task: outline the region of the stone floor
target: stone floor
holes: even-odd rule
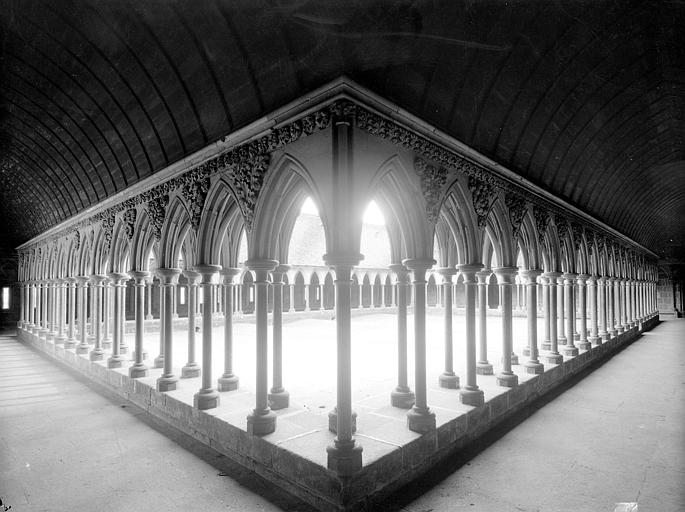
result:
[[[162,472],[161,449],[178,480],[184,475],[180,467],[189,466],[198,477],[195,487],[207,488],[201,499],[212,498],[204,509],[276,510],[230,479],[217,477],[216,467],[229,462],[216,459],[201,446],[177,434],[176,445],[158,432],[168,431],[134,407],[121,408],[122,400],[102,397],[26,348],[6,338],[2,340],[3,361],[9,361],[13,371],[2,375],[0,420],[3,459],[11,462],[2,470],[2,481],[11,483],[0,492],[8,504],[31,503],[25,510],[43,510],[59,501],[60,491],[77,481],[97,498],[104,489],[113,496],[107,502],[108,510],[124,510],[136,500],[151,498],[150,507],[135,505],[140,511],[162,508],[159,503],[183,503],[182,485]],[[631,379],[646,377],[644,363],[650,354],[627,355],[637,348],[653,350],[657,342],[666,345],[655,352],[652,363],[659,365],[659,356],[670,347],[673,363],[651,376],[671,385],[675,399],[682,398],[682,354],[678,354],[673,340],[683,339],[685,324],[669,322],[657,328],[497,442],[502,442],[541,416],[546,426],[551,416],[564,418],[560,426],[537,427],[481,468],[476,458],[414,503],[398,501],[395,507],[417,512],[463,506],[472,510],[613,510],[597,503],[585,509],[573,502],[565,507],[560,492],[568,481],[602,490],[630,479],[615,477],[614,461],[631,474],[647,475],[642,457],[631,452],[636,442],[627,443],[623,435],[616,437],[616,454],[602,441],[596,451],[585,445],[601,431],[632,433],[630,424],[644,416],[663,419],[667,426],[682,418],[683,403],[651,401],[657,383],[631,383]],[[312,460],[325,464],[326,415],[334,397],[335,367],[331,355],[334,325],[330,320],[309,320],[285,324],[285,382],[293,397],[293,408],[279,412],[279,427],[271,440],[297,451],[305,451]],[[407,430],[403,412],[387,406],[388,392],[394,382],[394,318],[388,314],[355,318],[355,342],[355,408],[359,414],[359,440],[364,447],[365,463],[382,454],[387,447],[416,435]],[[252,406],[254,325],[236,325],[236,369],[241,368],[242,390],[222,395],[223,405],[239,426]],[[435,314],[428,323],[429,357],[429,401],[436,411],[438,422],[460,408],[455,390],[442,390],[435,385],[442,366],[442,318]],[[555,414],[544,413],[616,363],[619,358],[628,359],[617,369],[632,368],[622,376],[628,383],[597,391],[586,391],[572,402],[574,413],[567,404]],[[458,475],[472,466],[497,477],[488,490],[489,476],[471,487],[462,484],[471,478]],[[499,361],[496,349],[500,319],[490,319],[492,361]],[[184,333],[176,332],[175,367],[185,362]],[[44,470],[36,483],[24,477],[33,459]],[[502,487],[515,469],[525,467],[514,484],[519,491],[513,493]],[[459,317],[455,318],[456,361],[464,351],[458,340],[464,328]],[[192,394],[199,386],[198,379],[188,379],[175,394]],[[636,500],[636,494],[622,491],[608,496],[610,502]],[[220,372],[220,328],[215,330],[215,372]],[[683,477],[683,459],[672,457],[671,476]],[[521,346],[525,339],[523,319],[515,319],[516,342]],[[302,509],[282,496],[268,496],[285,509]],[[87,510],[88,499],[79,503],[61,501],[68,510]],[[157,338],[150,334],[146,347],[151,356],[157,355]],[[236,467],[237,480],[254,488],[255,482]],[[485,377],[479,380],[487,394],[499,392]],[[131,443],[141,437],[141,444],[119,452],[122,438]],[[530,459],[545,461],[545,454],[552,454],[549,462],[533,464],[539,471],[529,473]],[[614,393],[624,393],[623,405],[611,407]],[[620,376],[604,377],[594,384],[607,388],[603,381],[619,382]],[[555,476],[547,467],[560,468],[559,483],[549,484]],[[659,498],[683,499],[673,492],[658,492]],[[598,467],[586,464],[585,454],[596,456]],[[137,463],[125,456],[125,452],[141,454]],[[51,439],[36,451],[35,439]],[[640,501],[652,499],[652,491],[643,491]],[[669,451],[682,455],[681,443]],[[530,455],[530,448],[544,450],[540,455]],[[417,493],[411,488],[401,496],[412,497]],[[28,353],[37,362],[24,365]],[[257,492],[263,495],[266,487],[257,483]],[[665,410],[651,412],[649,408],[658,405]],[[108,466],[119,470],[113,475],[106,471]],[[639,400],[631,410],[624,404]],[[103,411],[124,416],[110,418]],[[624,450],[631,455],[630,460],[620,455]],[[196,459],[184,447],[202,456]],[[558,464],[560,457],[573,465]],[[646,457],[656,452],[651,445]],[[620,413],[632,410],[625,419]],[[42,497],[57,493],[51,500]],[[74,499],[70,493],[61,498]]]

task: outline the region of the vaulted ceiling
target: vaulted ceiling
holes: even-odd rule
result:
[[[272,2],[212,0],[201,1],[93,0],[48,2],[5,0],[0,18],[2,52],[0,94],[0,218],[5,239],[18,244],[338,76],[346,75],[535,183],[565,199],[659,254],[670,245],[685,245],[685,4],[680,1],[440,1],[375,0],[350,2],[310,0]]]

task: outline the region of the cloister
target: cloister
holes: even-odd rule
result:
[[[0,87],[0,173],[1,215],[16,271],[1,299],[21,343],[132,404],[317,510],[376,510],[384,500],[628,347],[659,323],[659,314],[679,317],[683,308],[681,245],[683,220],[682,53],[675,28],[684,11],[674,6],[551,5],[430,7],[406,2],[372,2],[367,6],[229,6],[222,3],[131,7],[87,1],[52,8],[16,0],[2,20],[8,85]],[[335,391],[332,404],[318,399],[329,387]],[[382,219],[374,224],[365,219],[370,208]]]

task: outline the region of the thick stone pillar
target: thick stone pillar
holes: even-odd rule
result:
[[[416,400],[414,405],[407,414],[408,426],[410,430],[421,433],[428,432],[435,429],[435,415],[429,408],[427,404],[426,365],[426,331],[425,327],[426,315],[426,271],[436,263],[433,259],[407,259],[402,262],[413,274],[414,300],[415,356],[415,392]]]
[[[188,329],[188,346],[187,363],[182,367],[181,374],[181,378],[192,378],[199,377],[201,373],[201,369],[196,360],[196,328],[197,306],[197,284],[200,278],[200,274],[191,270],[185,270],[182,274],[186,277],[187,283]]]
[[[544,317],[543,321],[544,329],[544,336],[540,346],[540,350],[549,351],[551,346],[550,329],[550,291],[549,280],[545,273],[540,276],[541,285],[542,301],[543,313]]]
[[[335,299],[337,355],[337,391],[335,411],[336,437],[333,444],[327,447],[327,467],[343,476],[351,475],[362,467],[362,447],[356,443],[353,434],[354,430],[352,406],[351,387],[351,291],[352,284],[351,275],[353,266],[359,263],[361,255],[328,254],[323,257],[327,265],[334,269],[335,275]]]
[[[439,377],[439,383],[440,387],[454,389],[459,388],[459,377],[454,373],[453,364],[453,338],[452,319],[453,315],[452,306],[452,278],[456,273],[456,269],[452,268],[439,268],[435,271],[443,277],[443,295],[444,317],[444,371]]]
[[[272,340],[273,350],[273,363],[272,368],[273,372],[272,387],[268,395],[269,406],[274,410],[279,410],[289,407],[289,393],[285,389],[283,385],[283,374],[282,321],[283,297],[283,279],[290,267],[286,265],[280,265],[272,272],[273,290]],[[320,309],[323,309],[323,291],[321,288],[320,293]]]
[[[488,279],[492,273],[490,269],[485,269],[476,273],[478,290],[478,341],[479,351],[476,363],[476,373],[483,375],[493,375],[493,365],[488,361],[487,348],[487,320],[488,298]]]
[[[108,278],[103,281],[102,299],[103,318],[102,325],[103,323],[102,342],[101,342],[103,350],[108,350],[112,349],[113,342],[110,336],[110,322],[113,315],[112,308],[111,292],[113,291],[111,280]]]
[[[484,404],[484,394],[477,384],[476,345],[476,328],[475,309],[476,291],[479,281],[478,275],[483,265],[477,264],[475,265],[459,265],[459,269],[462,275],[464,281],[465,303],[466,339],[466,358],[467,368],[466,383],[460,391],[460,401],[465,404],[473,406],[478,406]]]
[[[503,331],[502,364],[502,369],[496,376],[497,384],[506,387],[515,387],[518,383],[518,377],[513,372],[511,368],[512,364],[513,340],[512,319],[512,288],[518,269],[513,267],[502,267],[493,270],[497,276],[502,304],[502,327]]]
[[[247,268],[255,273],[255,309],[256,331],[256,401],[254,410],[247,418],[247,429],[248,433],[259,436],[269,434],[275,431],[276,425],[276,414],[269,408],[268,397],[268,306],[267,300],[269,283],[268,279],[269,273],[277,267],[278,262],[274,260],[247,260],[245,264]]]
[[[563,357],[558,351],[557,322],[557,300],[558,296],[557,289],[557,279],[562,275],[557,272],[546,272],[544,275],[548,282],[549,304],[549,313],[550,345],[549,352],[543,356],[544,362],[548,364],[559,364],[563,361]]]
[[[93,327],[93,332],[94,346],[90,353],[90,361],[96,361],[103,360],[104,356],[104,351],[102,347],[102,334],[101,330],[102,322],[102,293],[106,276],[102,275],[91,275],[91,288],[93,308],[91,312],[91,316]]]
[[[525,285],[526,291],[527,319],[528,329],[528,337],[529,359],[522,364],[523,367],[527,373],[536,374],[540,374],[544,372],[544,366],[539,360],[539,355],[537,343],[537,278],[543,273],[539,270],[532,269],[521,272],[521,276],[526,279]]]
[[[234,277],[240,274],[241,270],[238,268],[227,267],[220,270],[220,274],[222,278],[224,302],[224,370],[217,384],[219,392],[230,391],[238,389],[239,385],[239,378],[233,371],[233,284]]]
[[[136,326],[135,339],[135,362],[129,369],[129,377],[136,378],[144,377],[148,375],[148,367],[143,363],[144,357],[143,339],[144,335],[145,303],[146,288],[149,286],[148,282],[149,272],[145,271],[132,271],[128,274],[134,279],[135,293],[135,322]]]
[[[167,391],[176,390],[179,378],[173,374],[173,304],[175,300],[176,287],[181,270],[176,268],[159,268],[155,271],[160,282],[161,290],[164,295],[163,307],[160,322],[164,324],[163,346],[163,372],[161,377],[157,379],[156,387],[158,391]]]
[[[78,295],[79,327],[79,336],[80,342],[76,348],[76,354],[86,354],[90,351],[90,346],[88,342],[87,323],[87,297],[88,277],[84,276],[77,277]]]
[[[591,344],[587,338],[587,307],[586,303],[587,295],[587,289],[586,284],[590,276],[585,274],[581,274],[577,276],[577,289],[578,307],[580,315],[580,324],[578,328],[579,338],[577,345],[579,350],[588,350],[591,348]]]
[[[204,410],[214,408],[218,406],[220,401],[220,396],[218,391],[213,387],[212,374],[212,290],[213,286],[212,281],[213,276],[222,268],[215,265],[199,265],[193,269],[201,275],[200,288],[201,286],[203,296],[202,319],[202,339],[203,343],[202,366],[202,387],[194,396],[194,406],[200,410]]]
[[[409,271],[401,264],[393,264],[388,268],[396,274],[397,324],[398,362],[398,376],[397,385],[391,393],[391,405],[398,408],[409,409],[415,404],[415,395],[408,386],[407,371],[407,298],[409,283]]]
[[[601,345],[602,341],[599,335],[599,327],[598,316],[602,315],[598,311],[598,277],[594,275],[588,277],[587,282],[587,291],[590,314],[590,335],[587,341],[593,346]]]
[[[113,328],[112,353],[107,362],[108,368],[117,368],[122,367],[126,359],[121,353],[121,342],[123,335],[122,324],[120,321],[124,309],[122,289],[126,286],[125,283],[129,280],[129,275],[124,273],[110,273],[109,278],[111,282],[110,288],[113,295],[113,319],[112,324]]]

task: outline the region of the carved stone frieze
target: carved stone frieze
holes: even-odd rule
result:
[[[582,242],[583,232],[583,227],[576,223],[571,223],[571,231],[574,247],[577,251],[580,247]]]
[[[204,205],[210,186],[210,180],[208,176],[205,176],[196,180],[188,180],[188,181],[182,190],[182,194],[187,203],[190,215],[190,219],[193,229],[198,230],[201,217]]]
[[[169,197],[167,194],[152,198],[147,204],[147,211],[152,229],[152,233],[155,239],[159,241],[161,237],[161,232],[166,214],[166,208],[169,201]]]
[[[533,206],[533,215],[535,223],[538,239],[539,244],[542,245],[544,242],[545,233],[550,219],[550,215],[547,210],[537,206]]]
[[[525,199],[517,194],[509,193],[505,193],[505,204],[508,210],[509,219],[514,237],[518,237],[520,233],[520,228],[528,206]]]
[[[439,212],[440,201],[444,186],[447,180],[447,172],[445,168],[433,165],[420,158],[415,158],[414,163],[414,169],[420,179],[421,187],[426,204],[427,219],[431,222],[436,222],[438,218]]]
[[[102,219],[102,224],[103,234],[105,245],[104,249],[106,254],[110,252],[113,234],[113,230],[115,223],[115,217],[113,214]]]
[[[487,223],[487,218],[496,198],[496,191],[493,185],[475,176],[469,176],[468,181],[468,187],[471,192],[473,205],[477,216],[477,220],[479,228],[484,228]]]
[[[124,225],[124,229],[127,239],[130,240],[133,238],[135,231],[135,224],[137,216],[137,210],[134,208],[130,208],[124,212],[122,219]]]

